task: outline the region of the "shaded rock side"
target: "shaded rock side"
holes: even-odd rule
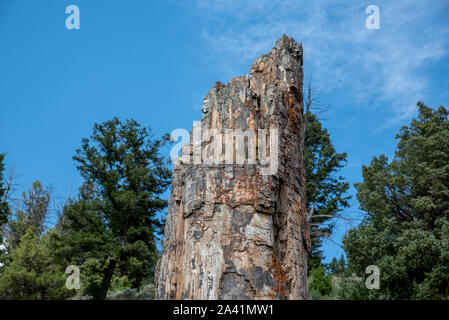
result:
[[[303,163],[303,92],[302,46],[293,39],[284,35],[278,40],[270,53],[261,56],[252,64],[249,75],[232,78],[227,85],[217,82],[204,99],[201,121],[194,125],[191,135],[191,143],[183,145],[181,158],[175,163],[171,194],[167,215],[162,255],[156,270],[156,299],[307,299],[307,259],[310,249],[310,234],[305,211],[305,175]],[[256,154],[263,150],[272,156],[267,166],[261,162],[249,163],[248,139],[244,145],[233,139],[231,151],[243,147],[246,157],[242,163],[235,155],[229,160],[225,154],[231,144],[223,143],[223,148],[209,149],[212,139],[218,139],[216,134],[212,138],[203,133],[209,131],[221,133],[239,131],[247,132],[252,131],[258,132],[258,137],[267,136],[267,141],[276,141],[276,146],[267,142],[265,146],[257,139]],[[218,150],[219,161],[213,164],[207,163],[208,156]],[[202,131],[202,139],[200,143],[195,142],[195,128]],[[268,132],[277,134],[274,140],[270,140]]]

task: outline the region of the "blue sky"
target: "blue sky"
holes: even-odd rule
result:
[[[18,174],[16,196],[36,179],[54,187],[56,198],[65,199],[71,187],[73,194],[82,182],[71,158],[83,138],[91,135],[93,124],[117,116],[123,119],[134,118],[142,124],[151,126],[157,136],[181,127],[190,130],[193,121],[200,119],[203,98],[216,81],[226,82],[232,77],[247,73],[250,65],[259,55],[270,51],[276,39],[284,33],[303,43],[305,78],[311,77],[321,106],[328,110],[319,115],[330,132],[338,152],[348,152],[348,166],[340,172],[351,184],[361,180],[361,166],[368,163],[373,155],[384,153],[391,157],[396,144],[395,133],[416,114],[415,102],[422,100],[431,107],[449,106],[449,1],[392,1],[378,0],[362,1],[218,0],[214,1],[80,0],[0,0],[0,152],[7,152],[7,165]],[[340,221],[330,242],[326,241],[324,247],[327,261],[343,252],[338,245],[351,223]],[[380,9],[380,30],[368,30],[365,26],[365,7],[375,3]],[[65,8],[72,3],[80,8],[81,30],[67,30]],[[355,219],[351,225],[356,225],[360,216],[357,202],[354,198],[345,214]]]

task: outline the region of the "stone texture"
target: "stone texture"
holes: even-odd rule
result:
[[[254,165],[247,160],[238,164],[234,156],[232,164],[226,164],[222,152],[231,145],[218,148],[218,156],[224,159],[219,163],[205,163],[205,159],[217,150],[210,141],[217,138],[204,137],[201,143],[194,143],[195,129],[191,132],[191,143],[183,146],[182,157],[175,163],[171,195],[167,215],[162,255],[156,270],[156,298],[162,299],[308,299],[307,280],[307,260],[310,249],[310,235],[304,206],[305,178],[302,155],[303,93],[302,46],[293,39],[284,35],[278,40],[270,53],[261,56],[251,65],[250,74],[230,79],[227,85],[217,81],[205,98],[202,110],[202,120],[195,126],[203,132],[210,128],[221,134],[230,130],[243,130],[278,129],[278,154],[275,153],[277,164],[271,175],[262,172],[263,167],[258,158]],[[233,145],[234,149],[246,146]],[[197,161],[202,153],[202,162]],[[275,151],[271,145],[268,150]],[[259,143],[258,148],[265,147]]]

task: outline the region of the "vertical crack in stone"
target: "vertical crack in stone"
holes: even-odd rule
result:
[[[168,207],[162,256],[158,263],[155,278],[157,299],[304,299],[308,298],[307,285],[307,260],[310,249],[310,231],[307,223],[304,204],[305,188],[305,175],[303,163],[303,91],[302,46],[292,38],[283,35],[276,43],[271,52],[257,58],[250,68],[250,74],[230,79],[226,85],[218,81],[204,98],[202,119],[192,130],[190,143],[183,146],[181,158],[175,163],[170,201]]]

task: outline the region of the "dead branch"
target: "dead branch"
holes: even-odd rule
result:
[[[2,201],[2,202],[6,202],[8,198],[8,195],[11,189],[13,183],[14,177],[14,167],[12,167],[10,171],[8,176],[8,180],[4,195]]]

